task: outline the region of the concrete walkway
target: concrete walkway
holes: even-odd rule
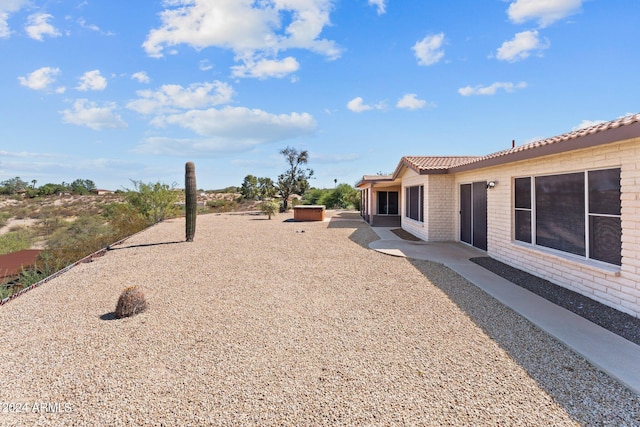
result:
[[[371,243],[370,248],[385,254],[442,263],[521,315],[546,332],[563,343],[586,359],[593,365],[617,380],[635,393],[640,394],[640,346],[633,343],[529,291],[514,284],[470,261],[469,258],[487,256],[485,252],[458,242],[440,242],[434,243],[405,241],[392,232],[392,228],[371,227],[381,239]]]

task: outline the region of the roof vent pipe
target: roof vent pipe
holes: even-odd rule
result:
[[[515,148],[515,140],[512,140],[512,148]]]

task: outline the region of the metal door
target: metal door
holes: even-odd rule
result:
[[[487,194],[486,181],[460,185],[460,240],[483,250],[487,250]]]

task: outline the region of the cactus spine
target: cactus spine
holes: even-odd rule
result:
[[[195,235],[197,211],[197,190],[196,183],[195,166],[193,162],[187,162],[185,166],[185,200],[186,222],[186,242],[192,242]]]

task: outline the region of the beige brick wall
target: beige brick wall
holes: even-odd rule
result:
[[[409,170],[402,177],[401,211],[402,215],[402,228],[426,241],[446,241],[455,240],[457,235],[455,219],[451,214],[455,209],[455,201],[457,194],[454,175],[419,175],[413,171]],[[407,218],[405,214],[405,188],[417,185],[424,185],[424,223]]]
[[[459,184],[477,181],[497,181],[497,186],[487,192],[488,228],[488,254],[499,260],[573,290],[640,318],[640,137],[628,141],[520,162],[462,173],[455,175],[455,193],[459,191]],[[512,237],[513,219],[512,184],[515,177],[572,172],[609,167],[621,167],[622,213],[622,267],[612,266],[525,244],[515,242]],[[458,240],[459,215],[453,215],[455,235]],[[458,197],[453,198],[453,214],[459,211]]]

